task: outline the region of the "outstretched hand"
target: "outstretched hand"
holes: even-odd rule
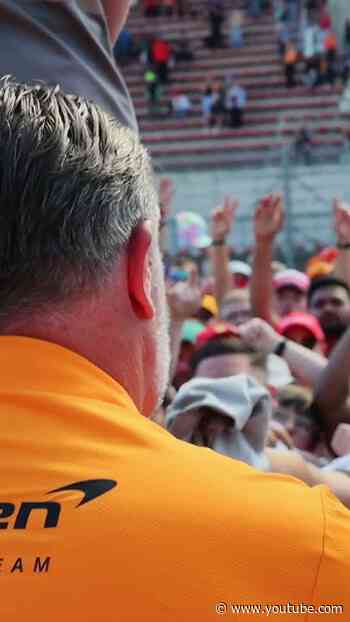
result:
[[[221,241],[226,239],[232,231],[234,223],[236,212],[239,207],[239,201],[229,197],[225,197],[223,205],[219,206],[215,209],[213,211],[211,215],[211,233],[213,241]]]
[[[199,283],[198,274],[197,270],[194,268],[190,271],[188,280],[183,282],[179,282],[168,287],[167,296],[171,319],[175,322],[182,322],[192,317],[197,313],[201,306],[202,295]]]
[[[283,199],[281,194],[275,193],[277,194],[271,194],[263,198],[259,203],[254,215],[254,226],[255,238],[257,242],[267,242],[272,243],[282,229],[284,220],[284,214]]]
[[[334,226],[337,238],[338,244],[350,244],[350,205],[339,199],[335,199],[333,204],[334,222]]]

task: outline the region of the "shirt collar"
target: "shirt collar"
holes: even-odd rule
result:
[[[30,392],[69,395],[73,397],[97,400],[118,406],[136,415],[140,414],[130,397],[122,386],[106,373],[84,357],[60,345],[45,341],[26,337],[0,336],[0,400],[2,394]]]

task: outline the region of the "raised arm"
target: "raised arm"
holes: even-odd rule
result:
[[[292,341],[282,338],[267,322],[257,318],[240,327],[240,333],[243,340],[249,345],[257,350],[267,354],[275,352],[277,346],[284,340],[286,344],[283,354],[283,358],[287,363],[296,379],[302,384],[312,388],[319,380],[327,365],[327,361],[323,356],[304,347]]]
[[[335,276],[346,282],[350,286],[350,206],[344,202],[336,198],[333,205],[334,215],[334,224],[337,240],[337,247],[339,252],[334,269]]]
[[[339,423],[350,423],[350,408],[349,389],[350,367],[350,327],[337,345],[333,351],[326,367],[320,376],[315,386],[314,397],[314,404],[316,408],[329,442],[330,442],[336,428]]]
[[[214,294],[219,308],[227,293],[232,289],[232,277],[229,264],[230,260],[229,252],[228,237],[232,231],[236,212],[239,206],[239,202],[226,196],[223,206],[218,207],[213,211],[211,216],[212,222],[211,230],[212,236],[212,247],[210,253],[214,279]]]
[[[131,0],[101,0],[104,10],[106,17],[112,44],[116,42],[118,36],[124,25],[127,18],[131,2]]]
[[[254,218],[255,247],[253,261],[253,268],[251,282],[251,300],[254,315],[263,319],[273,325],[277,323],[279,318],[273,309],[273,283],[272,266],[274,245],[275,239],[282,229],[284,217],[284,213],[282,196],[278,194],[272,194],[262,199],[257,207]]]
[[[182,329],[184,322],[194,316],[200,308],[201,302],[201,290],[199,284],[198,272],[194,269],[190,272],[188,281],[177,283],[168,287],[167,294],[167,298],[170,315],[170,330],[171,352],[171,378],[173,378],[175,373],[180,351]]]

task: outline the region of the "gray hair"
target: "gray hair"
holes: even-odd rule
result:
[[[59,88],[14,83],[8,77],[0,80],[0,321],[4,321],[29,308],[37,309],[42,305],[62,302],[75,295],[100,287],[109,274],[122,248],[126,245],[138,223],[147,218],[156,219],[158,206],[153,173],[148,155],[135,134],[120,125],[97,106],[81,98],[64,94]]]

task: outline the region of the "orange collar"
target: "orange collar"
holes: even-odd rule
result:
[[[88,360],[81,356],[59,345],[41,340],[24,337],[2,336],[0,340],[0,401],[2,394],[31,393],[53,393],[57,395],[68,395],[73,397],[97,400],[121,407],[131,413],[140,415],[132,400],[123,387],[111,377]]]

